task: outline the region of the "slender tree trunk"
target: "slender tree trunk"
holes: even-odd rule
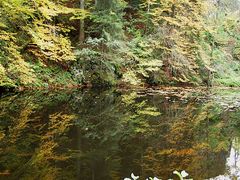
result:
[[[79,31],[79,43],[82,44],[83,43],[85,38],[84,27],[84,20],[82,19],[81,18],[80,22],[79,26],[80,24]],[[84,0],[80,0],[80,9],[84,10],[85,6],[84,8],[85,3]]]
[[[147,11],[149,14],[150,10],[150,2],[148,0],[148,6]]]

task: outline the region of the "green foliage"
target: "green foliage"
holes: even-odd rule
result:
[[[102,55],[96,51],[87,48],[83,48],[80,52],[76,52],[78,57],[77,61],[74,65],[71,72],[72,72],[74,78],[80,83],[88,83],[93,85],[94,86],[112,86],[116,84],[116,80],[115,67],[113,63],[112,62],[105,59],[104,55]]]
[[[92,33],[93,32],[100,33],[100,36],[104,37],[107,41],[113,41],[116,39],[121,39],[124,37],[123,26],[123,11],[126,6],[127,5],[125,1],[121,0],[98,0],[100,1],[96,1],[95,11],[93,11],[90,17],[94,23],[92,28],[91,26]]]
[[[3,86],[7,86],[5,87],[12,86],[13,85],[13,81],[12,83],[11,79],[8,78],[5,71],[5,69],[0,63],[0,85]]]
[[[234,86],[239,86],[239,77],[240,73],[239,69],[240,65],[238,59],[238,47],[240,34],[239,33],[239,25],[238,9],[235,8],[239,6],[239,3],[231,1],[223,1],[222,3],[218,4],[216,8],[210,7],[214,11],[209,12],[209,18],[205,20],[207,25],[208,31],[209,34],[204,38],[205,42],[205,46],[204,51],[208,55],[210,63],[207,64],[214,69],[214,77],[213,82],[215,85]],[[207,42],[209,44],[206,46]]]
[[[18,46],[14,43],[15,39],[10,34],[9,37],[6,37],[3,39],[0,39],[0,41],[2,40],[3,46],[0,48],[1,52],[0,61],[1,65],[3,80],[4,78],[3,82],[7,80],[8,83],[11,82],[11,86],[18,85],[24,85],[28,84],[33,83],[35,79],[35,75],[33,73],[29,63],[25,62],[21,54],[20,54]],[[0,86],[4,86],[7,84],[1,83],[0,82]],[[11,38],[12,40],[14,42],[11,42]]]
[[[40,88],[42,87],[47,88],[59,88],[74,87],[78,86],[78,83],[73,79],[72,74],[68,71],[63,70],[61,67],[56,66],[46,67],[43,63],[40,62],[32,64],[32,68],[38,78],[37,79],[34,83],[35,84],[31,84],[31,87]]]
[[[32,37],[32,43],[38,45],[36,46],[40,49],[37,51],[35,49],[30,51],[35,55],[36,59],[37,58],[50,60],[58,63],[62,63],[75,60],[75,57],[72,51],[71,46],[69,39],[68,39],[62,35],[57,35],[58,31],[58,29],[62,28],[57,26],[45,25],[43,22],[39,21],[35,21],[33,27],[29,27],[28,31],[27,29],[28,34]]]
[[[49,0],[36,0],[32,2],[25,0],[1,0],[0,5],[0,74],[1,78],[0,86],[38,86],[54,84],[68,84],[62,81],[70,81],[70,84],[91,84],[95,86],[113,86],[117,84],[139,86],[147,84],[151,85],[170,84],[205,85],[209,86],[214,85],[239,86],[239,63],[240,55],[239,12],[238,8],[240,5],[238,1],[222,0],[218,2],[183,0],[167,0],[163,1],[153,0],[134,1],[112,0],[82,1],[80,8],[77,0],[70,1],[66,0],[57,1]],[[57,74],[59,69],[63,73],[57,78],[51,78],[50,75]]]
[[[0,86],[6,86],[6,80],[13,85],[19,85],[28,86],[33,84],[37,81],[36,72],[34,72],[31,60],[33,59],[37,59],[47,64],[52,61],[62,65],[74,60],[75,60],[70,41],[64,34],[68,30],[61,24],[56,24],[54,19],[61,14],[68,14],[74,12],[74,10],[65,7],[52,1],[47,0],[31,2],[24,0],[13,0],[9,1],[4,0],[0,2],[1,12],[0,23],[0,63],[2,71],[1,76],[4,76],[4,80],[0,84]],[[34,56],[29,59],[29,55]]]
[[[158,58],[161,58],[165,67],[165,72],[170,79],[168,80],[173,80],[173,79],[185,82],[188,81],[187,74],[191,73],[192,65],[194,66],[193,62],[190,60],[195,58],[196,48],[196,40],[197,34],[194,32],[201,28],[201,20],[200,16],[201,10],[201,5],[197,3],[194,3],[186,1],[177,1],[179,2],[171,1],[160,2],[156,1],[147,1],[140,6],[146,10],[149,15],[152,21],[153,26],[155,35],[151,34],[152,36],[146,38],[151,38],[152,47],[158,50]],[[194,21],[194,24],[190,24]],[[187,71],[185,70],[190,69]],[[188,10],[191,9],[191,11]],[[184,69],[184,71],[181,70]]]

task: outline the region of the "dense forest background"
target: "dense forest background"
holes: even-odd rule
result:
[[[239,20],[240,14],[240,1],[234,0],[122,0],[0,0],[0,87],[9,88],[13,87],[42,88],[72,87],[81,85],[94,86],[134,86],[157,85],[205,85],[240,86],[240,24]]]

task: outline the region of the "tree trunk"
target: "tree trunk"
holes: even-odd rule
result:
[[[84,20],[82,19],[80,20],[79,29],[79,43],[82,44],[83,43],[85,39],[84,26]],[[84,10],[85,7],[83,6],[85,5],[84,0],[80,0],[80,9]]]
[[[150,2],[148,2],[147,12],[149,13],[150,11]]]

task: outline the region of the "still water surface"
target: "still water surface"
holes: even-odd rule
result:
[[[0,98],[0,179],[61,179],[100,180],[123,179],[133,173],[140,176],[140,180],[152,176],[164,179],[172,178],[177,179],[171,172],[185,170],[190,174],[189,178],[198,179],[240,179],[240,107],[240,91],[223,91],[213,92],[175,89],[163,90],[128,91],[118,90],[84,90],[61,92],[27,92],[5,96]]]

